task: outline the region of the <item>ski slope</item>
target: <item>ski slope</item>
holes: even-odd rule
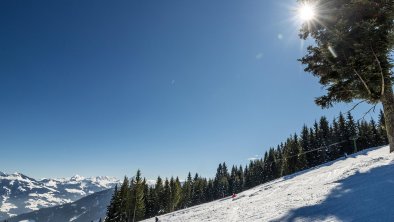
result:
[[[160,222],[169,221],[173,222],[180,221],[309,221],[394,221],[394,166],[392,161],[394,154],[389,154],[389,147],[383,147],[363,151],[356,154],[333,161],[326,164],[269,182],[238,194],[236,199],[226,198],[205,204],[159,216]],[[145,221],[154,221],[153,217]]]

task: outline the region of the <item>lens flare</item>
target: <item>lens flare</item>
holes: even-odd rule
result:
[[[315,19],[316,15],[316,10],[314,6],[312,5],[307,3],[303,3],[300,7],[298,11],[299,17],[303,22],[307,22]]]

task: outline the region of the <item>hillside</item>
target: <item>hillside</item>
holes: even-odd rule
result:
[[[394,154],[389,154],[389,147],[384,147],[362,151],[346,158],[344,157],[326,164],[269,182],[238,194],[234,200],[227,198],[160,216],[160,221],[285,221],[394,221],[394,178],[394,166],[392,162]],[[150,219],[146,222],[155,220]]]
[[[79,200],[75,202],[53,207],[48,208],[44,208],[39,210],[24,214],[8,219],[8,222],[33,221],[31,222],[84,222],[97,221],[101,218],[104,219],[107,207],[110,201],[112,195],[114,191],[113,189],[110,189],[92,194]]]
[[[88,195],[114,187],[118,180],[114,178],[104,177],[99,177],[85,178],[77,175],[73,177],[64,179],[47,179],[37,180],[20,173],[7,174],[0,172],[0,220],[4,219],[43,208],[50,207],[73,202]]]

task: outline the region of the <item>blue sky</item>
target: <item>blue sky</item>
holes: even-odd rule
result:
[[[295,1],[255,0],[165,0],[116,0],[19,1],[5,0],[0,2],[0,127],[1,171],[10,172],[18,171],[34,177],[67,177],[78,173],[85,176],[106,175],[121,177],[125,175],[132,176],[139,167],[146,178],[177,176],[186,177],[188,171],[211,177],[219,163],[225,161],[229,164],[246,164],[248,158],[261,154],[271,146],[275,146],[292,133],[298,132],[304,123],[311,125],[316,118],[325,115],[330,119],[341,111],[347,111],[350,106],[340,105],[328,110],[322,110],[313,103],[314,98],[324,93],[315,78],[305,73],[297,60],[305,53],[297,34],[298,26],[292,20]],[[358,116],[367,110],[369,106],[361,106],[354,114]]]

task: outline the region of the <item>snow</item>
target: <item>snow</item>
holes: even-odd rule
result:
[[[0,222],[9,217],[30,212],[41,208],[50,207],[72,202],[93,193],[113,187],[120,182],[116,178],[110,177],[101,177],[87,178],[77,175],[70,178],[60,179],[48,179],[36,180],[20,173],[14,173],[10,174],[0,173]]]
[[[81,181],[85,179],[85,178],[77,174],[70,178],[71,181]]]
[[[49,181],[46,183],[45,182],[45,186],[57,188],[57,181],[53,180],[49,179],[51,180],[47,180]]]
[[[159,216],[160,221],[267,221],[394,221],[394,188],[394,167],[393,160],[394,154],[389,154],[389,147],[370,149],[320,166],[313,169],[306,170],[292,175],[286,176],[271,182],[263,184],[238,194],[234,200],[228,197],[209,203]],[[145,221],[155,221],[154,218]]]
[[[76,193],[82,195],[86,195],[86,193],[82,190],[74,189],[70,189],[66,188],[66,190],[65,188],[66,192],[72,193]]]
[[[3,201],[2,202],[0,206],[0,212],[8,212],[12,209],[16,209],[17,208],[14,204],[10,203],[7,203],[7,200],[10,198],[7,196],[2,196]],[[10,213],[9,215],[11,215]]]
[[[86,213],[86,211],[76,216],[72,217],[69,221],[71,222],[75,221],[79,218]]]
[[[25,208],[32,210],[37,210],[43,207],[47,207],[54,206],[61,204],[73,202],[69,199],[61,198],[57,197],[52,193],[47,193],[39,194],[35,193],[31,193],[30,192],[29,197],[33,197],[33,199],[29,199],[26,201],[25,202]]]
[[[10,210],[15,209],[18,207],[11,203],[7,203],[7,201],[9,198],[10,192],[11,190],[9,188],[5,187],[2,188],[5,190],[5,195],[2,195],[1,198],[2,199],[0,207],[0,212],[4,212],[8,214],[8,216],[13,216],[14,214],[9,213]]]

